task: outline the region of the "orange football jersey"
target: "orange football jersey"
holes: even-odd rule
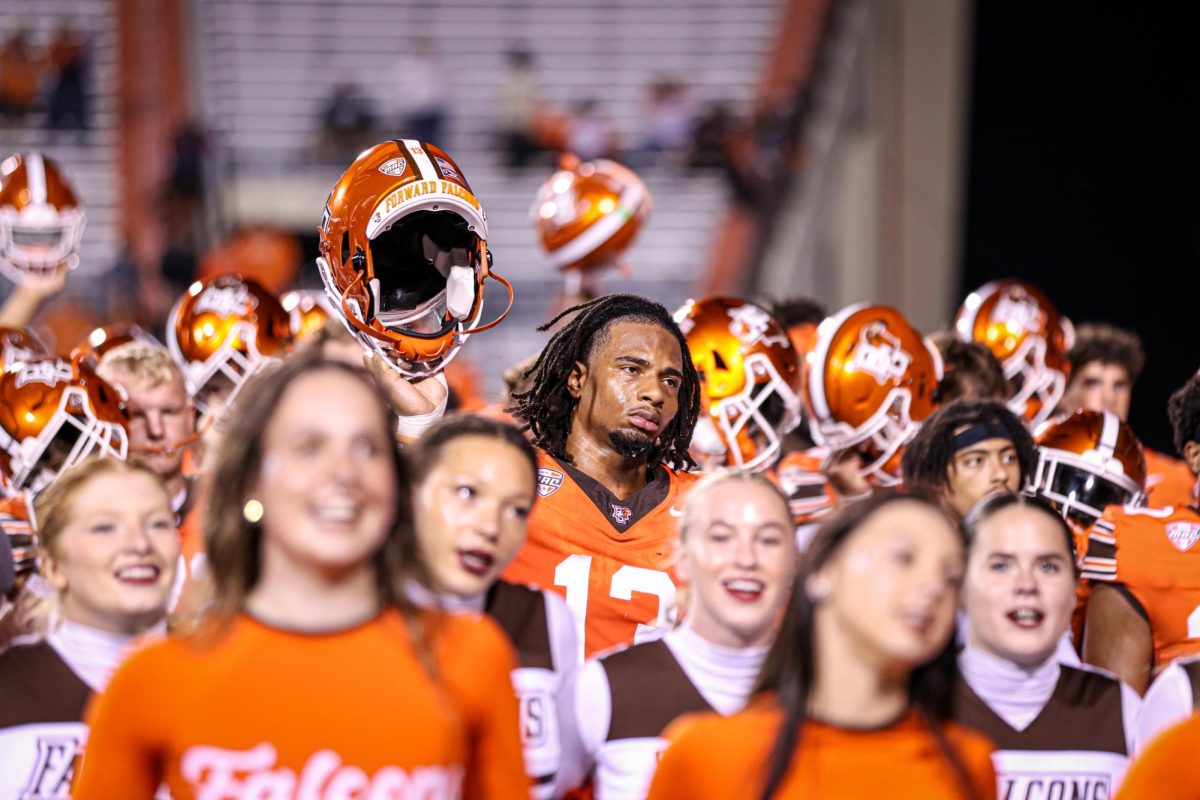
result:
[[[446,615],[428,618],[435,678],[421,665],[402,615],[390,609],[373,620],[342,631],[318,634],[283,631],[241,615],[216,641],[173,639],[146,647],[120,667],[103,695],[89,709],[90,736],[73,796],[79,800],[154,797],[161,782],[175,800],[220,797],[294,797],[298,798],[397,797],[529,798],[518,727],[518,709],[509,676],[517,661],[504,635],[490,619]]]
[[[786,776],[773,797],[785,800],[792,798],[888,798],[896,800],[959,799],[966,795],[965,789],[930,731],[914,712],[892,726],[876,730],[849,730],[810,721],[800,732],[798,749]],[[759,800],[782,715],[768,696],[754,702],[750,708],[727,718],[711,713],[682,718],[666,734],[673,741],[661,758],[647,800],[668,800],[710,798],[725,800]],[[974,799],[996,798],[997,784],[991,757],[993,747],[986,738],[953,722],[946,722],[942,732],[963,765]]]
[[[1197,479],[1183,461],[1144,447],[1144,452],[1147,470],[1146,488],[1149,504],[1156,507],[1174,506],[1179,507],[1190,505],[1195,502],[1194,492]]]
[[[562,594],[576,621],[582,659],[617,646],[652,640],[665,634],[674,624],[676,581],[673,573],[674,545],[683,496],[698,476],[659,467],[650,483],[628,498],[618,499],[593,479],[539,450],[538,497],[530,517],[526,544],[503,574],[506,580],[554,590]]]
[[[789,498],[789,504],[796,526],[810,525],[833,510],[837,503],[837,496],[821,469],[824,459],[830,454],[828,449],[815,447],[808,450],[787,452],[768,474]]]
[[[1091,529],[1084,564],[1083,578],[1123,585],[1149,623],[1153,637],[1156,665],[1163,665],[1178,657],[1200,653],[1200,547],[1195,546],[1200,539],[1200,512],[1190,507],[1153,509],[1111,506]]]

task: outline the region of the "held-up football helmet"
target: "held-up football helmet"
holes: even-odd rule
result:
[[[12,155],[0,162],[0,272],[17,284],[28,276],[44,277],[75,268],[79,263],[78,249],[85,222],[84,209],[74,190],[54,161],[37,152]]]
[[[70,356],[71,360],[82,360],[94,368],[108,351],[125,344],[136,341],[161,347],[163,345],[153,335],[135,323],[121,322],[95,328],[72,349]]]
[[[42,342],[28,330],[21,328],[0,327],[0,371],[17,362],[22,362],[50,356],[50,352]]]
[[[318,332],[333,316],[326,297],[322,292],[304,289],[296,289],[283,294],[280,299],[281,306],[289,315],[291,332],[296,342],[303,342]]]
[[[1008,404],[1013,412],[1024,417],[1034,428],[1049,419],[1063,395],[1070,370],[1067,354],[1074,343],[1074,330],[1070,321],[1060,315],[1045,295],[1034,286],[1017,280],[991,281],[969,295],[958,312],[955,323],[956,336],[965,341],[976,341],[988,347],[1002,364],[1011,392]]]
[[[703,406],[708,413],[698,421],[693,441],[701,456],[718,457],[723,464],[754,470],[766,469],[776,460],[785,435],[800,423],[801,368],[797,356],[781,324],[767,311],[752,303],[732,298],[711,298],[700,301],[688,300],[673,316],[686,338],[693,362],[701,379]]]
[[[560,270],[589,271],[613,265],[630,245],[648,218],[652,205],[649,191],[641,179],[628,168],[610,160],[583,162],[568,153],[560,158],[559,169],[545,181],[539,189],[531,209],[531,215],[541,243],[552,265]]]
[[[95,453],[103,453],[125,459],[128,446],[128,414],[120,392],[100,378],[85,364],[50,358],[13,364],[0,375],[0,466],[13,490],[40,491],[62,470]]]
[[[1038,461],[1031,491],[1050,500],[1066,518],[1086,528],[1098,520],[1108,505],[1145,505],[1146,468],[1143,448],[1130,427],[1113,413],[1080,409],[1062,419],[1048,423],[1037,433]]]
[[[257,282],[234,275],[222,275],[208,280],[193,283],[172,309],[167,326],[167,347],[181,368],[189,394],[202,414],[209,411],[210,393],[226,389],[221,405],[227,408],[247,381],[258,370],[286,353],[292,342],[289,318],[277,299]]]
[[[364,347],[377,353],[406,377],[415,378],[437,373],[457,354],[469,335],[495,326],[506,316],[512,305],[512,285],[491,270],[486,216],[457,164],[439,147],[409,139],[386,141],[363,152],[336,183],[327,203],[319,231],[321,256],[316,261],[334,311]],[[490,276],[509,291],[508,307],[494,322],[479,326],[484,301],[484,279]]]
[[[886,486],[898,484],[901,449],[916,432],[920,423],[936,409],[934,393],[942,377],[941,359],[936,351],[894,307],[865,304],[854,304],[823,321],[818,328],[817,338],[805,364],[805,397],[813,440],[835,451],[856,449],[864,459],[864,473],[875,485]]]

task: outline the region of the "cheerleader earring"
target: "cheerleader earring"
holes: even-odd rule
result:
[[[250,524],[256,524],[262,519],[264,512],[264,508],[261,502],[256,499],[249,499],[244,505],[242,511],[243,518]]]

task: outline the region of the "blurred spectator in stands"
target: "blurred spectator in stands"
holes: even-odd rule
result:
[[[47,95],[47,128],[51,130],[82,130],[88,128],[86,87],[87,79],[87,42],[71,26],[69,22],[64,22],[57,32],[49,47],[49,62],[52,72],[52,84]]]
[[[514,49],[505,54],[507,69],[501,88],[501,127],[502,147],[506,155],[507,166],[511,168],[523,168],[541,148],[536,129],[541,101],[540,90],[536,80],[534,58],[528,50]]]
[[[666,161],[680,165],[686,157],[691,144],[695,125],[695,109],[691,91],[681,82],[667,78],[660,78],[649,86],[644,139],[632,161],[635,166],[644,166]]]
[[[200,245],[201,214],[206,186],[205,176],[208,139],[205,131],[198,121],[190,120],[179,127],[173,136],[164,194],[163,219],[166,241],[161,262],[161,271],[171,303],[195,279],[197,256]],[[146,304],[160,312],[158,306],[168,298],[164,296]]]
[[[437,51],[433,40],[423,37],[416,40],[411,51],[400,58],[395,66],[394,99],[398,120],[397,137],[416,139],[445,147],[446,125],[450,103],[451,90],[448,72]]]
[[[596,99],[586,99],[577,104],[569,124],[566,146],[567,150],[585,161],[601,158],[613,158],[618,150],[619,142],[614,122]]]
[[[320,158],[346,163],[371,143],[374,137],[375,112],[371,101],[363,94],[358,85],[348,80],[342,80],[336,84],[321,110],[322,127],[318,148]]]
[[[724,102],[718,102],[711,105],[695,124],[692,147],[689,165],[696,168],[710,168],[723,166],[726,158],[725,151],[726,142],[734,124],[734,117],[730,106]]]
[[[30,47],[26,33],[23,29],[18,29],[9,38],[0,50],[0,116],[9,119],[15,118],[19,120],[30,111],[36,101],[42,72],[42,63]]]

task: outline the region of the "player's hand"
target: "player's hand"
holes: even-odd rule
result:
[[[870,494],[872,489],[862,470],[862,461],[860,455],[852,449],[833,452],[822,465],[822,471],[840,498],[847,499],[857,498]]]
[[[56,270],[39,274],[29,273],[23,273],[19,286],[21,290],[39,301],[44,301],[60,293],[65,286],[68,270]]]
[[[382,358],[372,351],[368,351],[363,354],[363,364],[384,389],[398,415],[403,416],[418,416],[432,413],[442,406],[447,397],[448,387],[435,376],[410,381],[390,366],[386,364]]]

